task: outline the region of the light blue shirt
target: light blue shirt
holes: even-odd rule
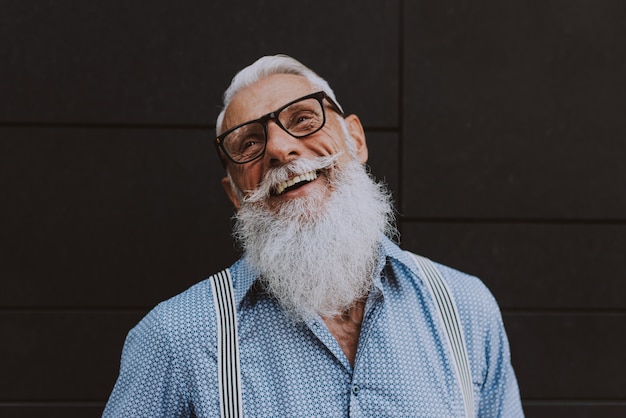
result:
[[[462,417],[464,413],[461,394],[446,347],[444,333],[434,313],[434,305],[411,257],[385,237],[381,244],[378,271],[366,305],[354,368],[320,318],[297,324],[286,317],[276,301],[263,292],[256,279],[258,275],[243,257],[231,267],[237,304],[244,415],[250,417],[389,417]],[[128,335],[123,351],[120,374],[104,413],[105,417],[219,417],[215,315],[210,283],[205,280],[153,309]],[[523,417],[517,383],[510,361],[509,348],[499,309],[492,295],[478,279],[441,265],[437,265],[451,290],[459,310],[471,366],[477,417]]]

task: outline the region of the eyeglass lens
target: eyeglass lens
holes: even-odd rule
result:
[[[307,98],[294,103],[283,109],[276,115],[277,123],[281,128],[296,138],[301,138],[320,130],[324,123],[324,114],[322,106],[319,100],[315,98]],[[267,139],[265,122],[259,121],[253,121],[239,127],[228,134],[223,140],[223,146],[232,159],[238,162],[249,161],[259,156],[264,152]]]

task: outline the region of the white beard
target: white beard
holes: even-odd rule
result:
[[[243,248],[249,261],[258,271],[267,292],[275,298],[292,319],[305,320],[316,314],[329,317],[343,313],[357,302],[367,296],[378,261],[379,246],[383,234],[395,235],[394,214],[390,194],[383,185],[377,184],[368,174],[365,167],[355,159],[341,167],[336,165],[337,158],[321,158],[313,160],[297,160],[285,166],[270,171],[256,192],[244,199],[235,219],[233,235]],[[267,204],[267,196],[274,185],[294,174],[306,173],[314,169],[321,170],[329,180],[330,199],[315,193],[302,198],[295,198],[270,209]]]

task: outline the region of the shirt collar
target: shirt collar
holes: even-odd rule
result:
[[[388,259],[391,259],[410,271],[414,276],[419,278],[419,274],[415,263],[410,254],[403,250],[395,243],[385,236],[382,236],[379,247],[379,258],[375,276],[374,277],[374,285],[382,290],[381,273],[386,264]],[[260,274],[250,263],[245,255],[230,267],[233,283],[236,306],[239,306],[241,302],[248,292]]]
[[[252,266],[245,255],[241,258],[230,267],[231,276],[233,281],[234,294],[236,306],[239,307],[242,301],[256,280],[260,275],[258,271]]]
[[[421,281],[418,268],[415,261],[410,253],[401,249],[397,244],[385,236],[383,235],[379,249],[379,262],[373,284],[382,290],[383,288],[381,281],[382,274],[381,273],[383,269],[388,262],[396,264],[394,267],[407,270],[416,280]]]

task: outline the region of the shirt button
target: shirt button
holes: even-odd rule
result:
[[[352,389],[352,393],[356,396],[357,396],[360,390],[359,386],[357,385],[353,385]]]

